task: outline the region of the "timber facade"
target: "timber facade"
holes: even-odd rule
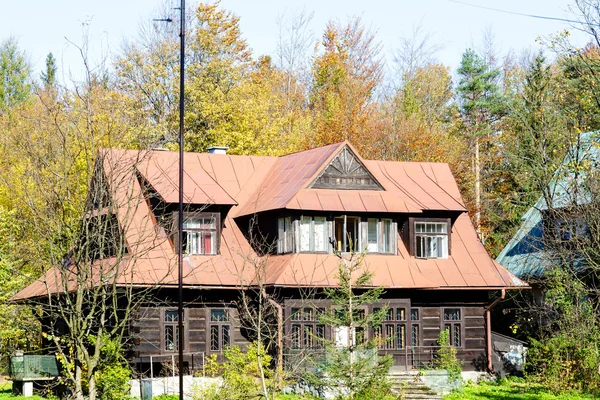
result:
[[[384,322],[360,332],[361,337],[379,338],[379,354],[391,354],[398,368],[419,368],[431,364],[440,332],[446,328],[466,370],[486,370],[489,358],[489,308],[500,293],[508,289],[521,289],[528,286],[489,257],[477,236],[448,165],[444,164],[364,160],[349,143],[343,142],[280,157],[264,157],[185,153],[184,208],[183,232],[185,309],[183,335],[179,335],[176,295],[176,261],[177,153],[159,151],[104,150],[99,154],[96,181],[107,182],[107,193],[116,199],[128,192],[127,203],[111,208],[128,251],[124,261],[134,272],[118,284],[156,289],[156,301],[143,303],[131,318],[129,333],[132,359],[141,371],[160,368],[160,363],[177,354],[179,346],[183,346],[188,369],[197,369],[207,355],[221,355],[226,346],[237,345],[243,349],[255,338],[245,322],[240,298],[242,293],[262,293],[281,313],[271,321],[283,331],[279,338],[286,364],[298,359],[300,354],[321,352],[320,339],[344,342],[349,328],[323,325],[318,315],[332,306],[322,290],[335,285],[339,260],[355,253],[364,253],[364,266],[372,275],[371,285],[386,288],[382,299],[360,311],[368,314],[382,308],[388,309]],[[20,301],[45,295],[50,272],[15,296]],[[130,165],[129,173],[120,172],[116,165]],[[116,188],[116,182],[127,182],[127,188]],[[92,204],[90,214],[99,213]]]

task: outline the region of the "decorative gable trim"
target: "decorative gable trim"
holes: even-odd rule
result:
[[[345,145],[342,149],[312,183],[309,187],[316,189],[369,190],[385,190],[382,186],[368,170],[362,162],[349,146]]]

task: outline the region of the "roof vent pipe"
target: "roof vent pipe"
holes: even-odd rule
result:
[[[228,149],[228,147],[224,146],[214,146],[207,149],[210,154],[222,154],[224,155]]]

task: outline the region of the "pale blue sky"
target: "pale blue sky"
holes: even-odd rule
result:
[[[407,35],[421,22],[424,29],[431,31],[447,45],[437,55],[438,60],[455,69],[465,48],[480,42],[481,34],[486,27],[490,27],[503,54],[511,48],[517,51],[525,47],[539,47],[535,42],[536,37],[555,33],[569,27],[566,23],[528,18],[472,7],[447,0],[386,1],[378,0],[363,1],[353,0],[338,1],[318,0],[268,1],[222,0],[222,6],[236,13],[241,19],[242,32],[257,55],[274,53],[276,47],[277,31],[277,16],[285,11],[302,10],[315,11],[310,30],[318,37],[329,19],[346,20],[348,16],[361,15],[365,24],[377,32],[377,39],[382,42],[384,54],[390,61],[392,52],[399,46],[400,36]],[[117,52],[124,37],[135,37],[139,20],[157,17],[151,12],[161,4],[178,4],[178,0],[32,0],[4,0],[0,17],[0,38],[4,39],[11,35],[17,38],[21,48],[26,51],[37,76],[43,68],[46,55],[51,50],[58,60],[61,71],[70,72],[78,78],[81,74],[81,64],[77,49],[67,41],[82,44],[82,22],[90,23],[90,54],[93,60],[99,60],[102,53]],[[466,0],[466,2],[518,12],[571,19],[568,8],[572,2],[567,0],[506,0],[502,1]],[[580,44],[584,44],[584,38],[575,35]]]

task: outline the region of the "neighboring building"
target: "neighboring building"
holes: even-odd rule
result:
[[[590,191],[589,181],[600,168],[600,138],[597,132],[588,132],[580,134],[577,142],[568,152],[561,166],[555,173],[552,182],[548,183],[547,197],[543,196],[524,214],[520,228],[497,257],[496,261],[521,279],[537,281],[543,280],[544,272],[555,263],[557,250],[574,250],[574,246],[570,246],[569,242],[588,234],[587,223],[582,218],[586,213],[585,208],[590,202],[592,195]],[[583,260],[571,251],[573,257],[569,261],[574,268],[582,268]],[[541,298],[542,288],[535,282],[533,286],[536,297]]]
[[[466,370],[485,370],[490,339],[484,317],[496,291],[526,288],[526,284],[492,260],[478,239],[450,170],[447,164],[363,160],[346,141],[280,157],[185,153],[184,197],[187,209],[184,228],[185,351],[188,364],[192,355],[221,353],[225,345],[247,345],[248,337],[240,325],[236,303],[241,291],[256,284],[257,270],[252,268],[252,259],[265,263],[260,278],[271,296],[283,307],[286,354],[316,347],[314,337],[337,338],[345,333],[320,324],[317,313],[331,304],[319,289],[334,285],[339,260],[333,253],[334,247],[342,253],[365,251],[364,267],[373,273],[372,284],[387,288],[380,303],[370,305],[365,312],[388,305],[390,311],[385,322],[365,334],[383,337],[381,354],[392,354],[397,366],[409,368],[427,360],[442,328],[447,329]],[[178,200],[178,153],[161,151],[140,152],[121,150],[104,150],[98,159],[96,182],[128,182],[125,189],[117,190],[114,216],[129,246],[126,261],[132,265],[122,279],[122,284],[156,288],[162,302],[141,306],[132,322],[136,362],[147,363],[150,356],[161,357],[174,354],[178,348],[176,299],[176,247],[172,228]],[[45,296],[56,275],[51,271],[15,296],[19,301]],[[128,175],[117,173],[116,164],[131,164]],[[106,210],[91,209],[89,215],[105,215]],[[140,245],[140,236],[153,246],[149,249]],[[260,243],[248,239],[260,236]]]

